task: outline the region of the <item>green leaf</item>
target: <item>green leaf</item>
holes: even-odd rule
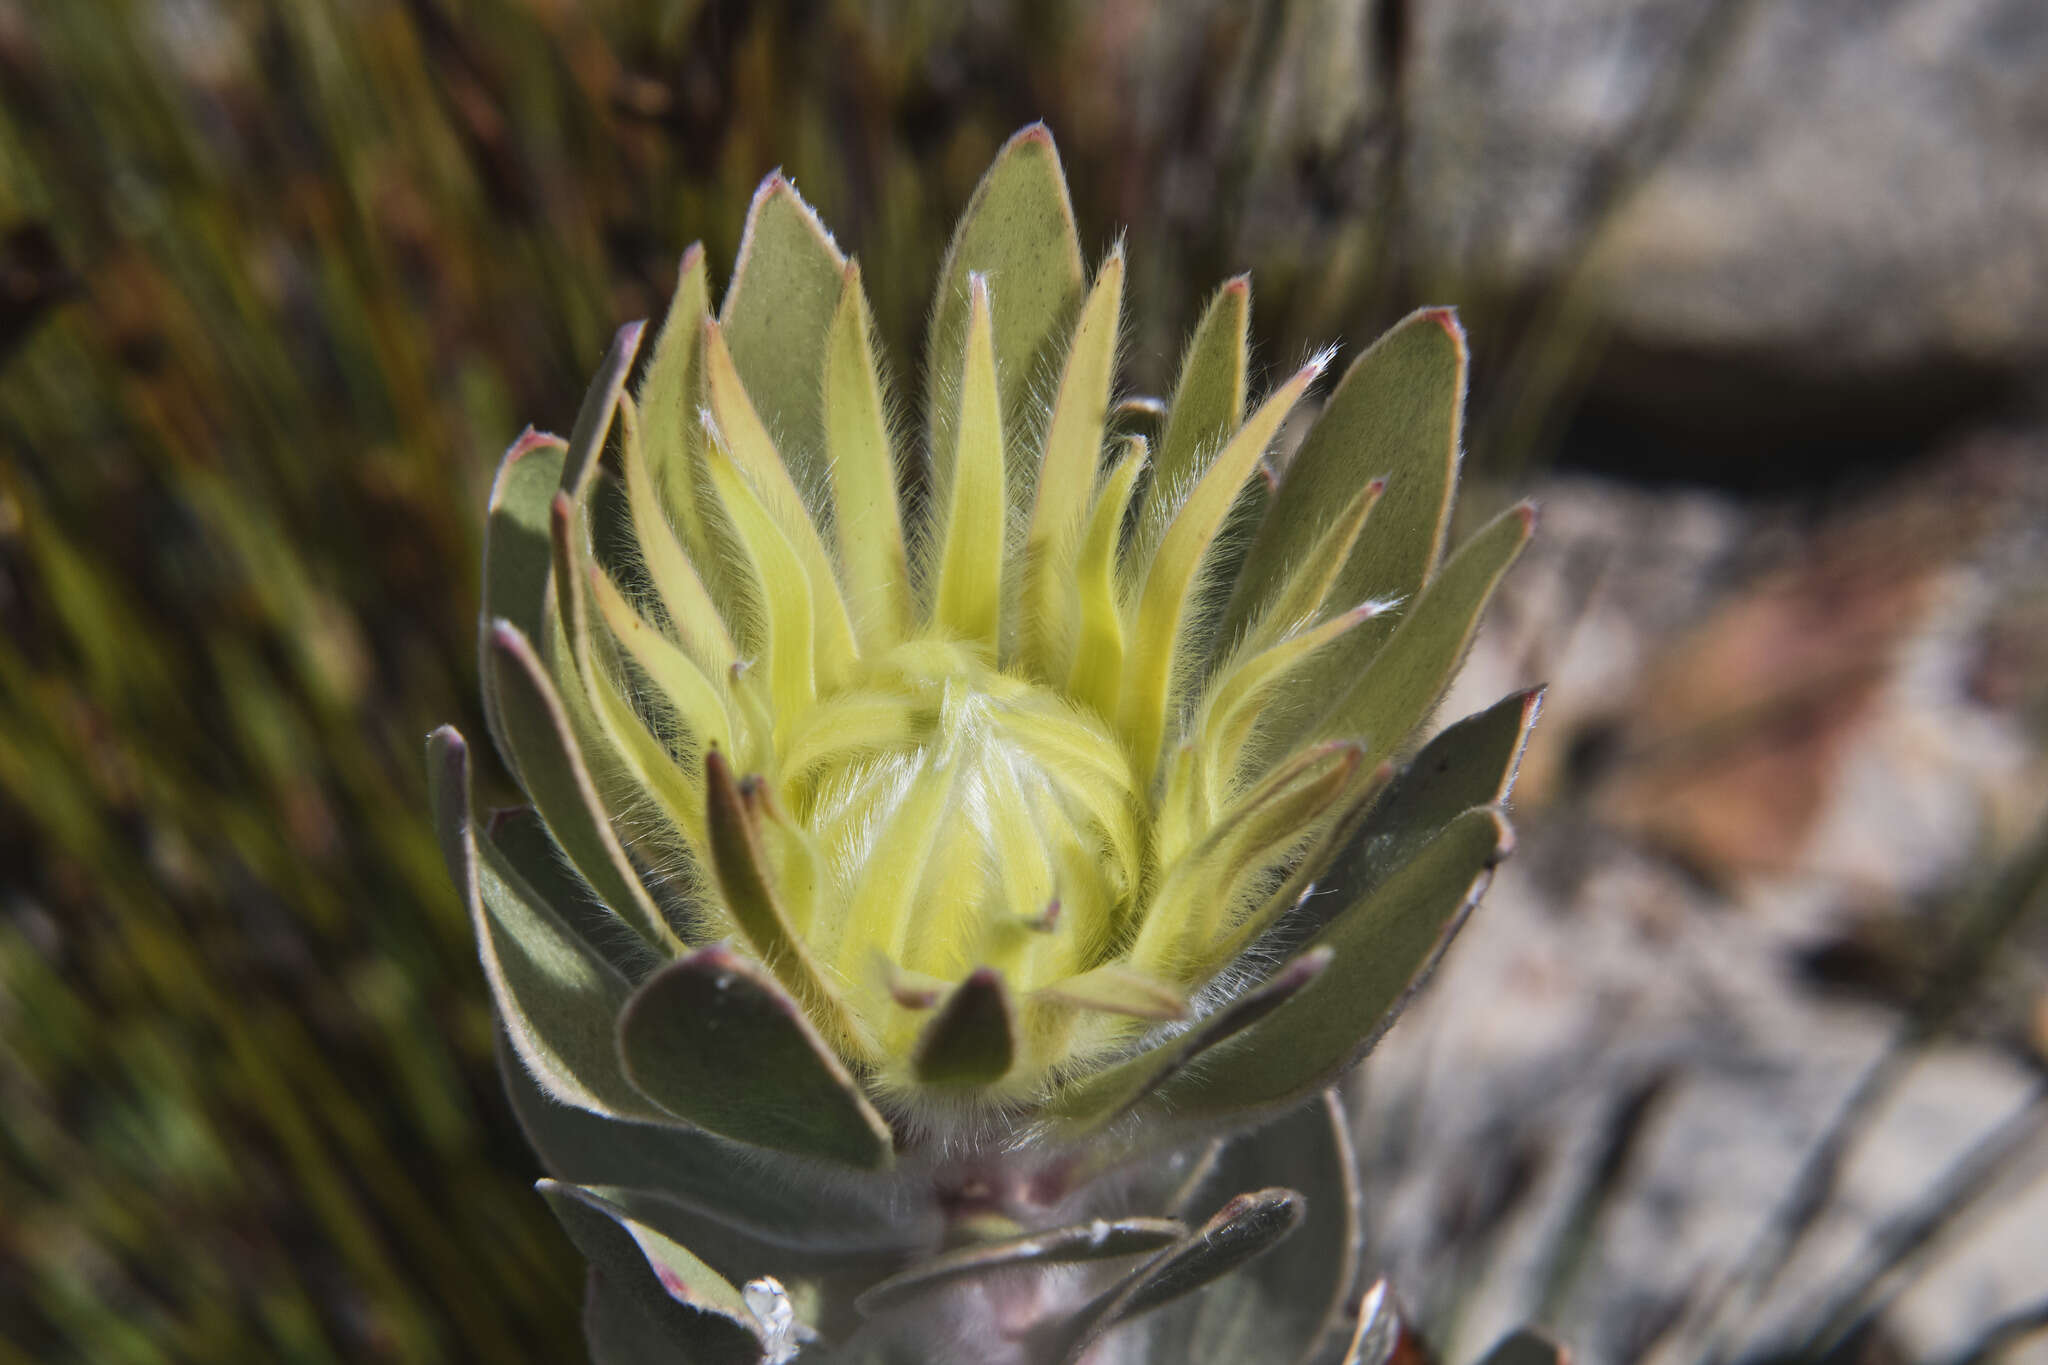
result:
[[[709,292],[702,244],[691,244],[682,257],[671,303],[638,391],[638,405],[645,420],[645,457],[656,486],[665,498],[685,547],[694,555],[706,553],[708,547],[697,505],[697,453],[703,438],[698,415],[705,402],[701,351],[702,325],[709,312]]]
[[[1305,1213],[1303,1197],[1291,1190],[1276,1187],[1239,1195],[1228,1202],[1209,1221],[1132,1274],[1079,1314],[1057,1359],[1075,1365],[1103,1335],[1121,1325],[1198,1290],[1272,1249],[1299,1226]]]
[[[1243,420],[1247,388],[1250,278],[1242,274],[1224,283],[1208,305],[1182,358],[1142,515],[1148,522],[1161,516]]]
[[[1046,1107],[1051,1114],[1073,1121],[1075,1137],[1098,1129],[1117,1118],[1199,1056],[1266,1017],[1321,974],[1334,958],[1334,950],[1317,947],[1284,965],[1259,986],[1239,996],[1188,1033],[1082,1078],[1055,1093]]]
[[[956,1284],[959,1280],[1014,1270],[1124,1257],[1155,1251],[1186,1236],[1186,1225],[1171,1219],[1138,1217],[1112,1220],[1100,1220],[1051,1229],[1000,1242],[963,1247],[926,1258],[909,1269],[878,1282],[860,1295],[855,1304],[864,1315],[888,1312],[931,1291]]]
[[[721,307],[720,319],[735,367],[760,417],[775,435],[777,446],[803,492],[814,499],[823,492],[827,455],[824,400],[820,377],[825,363],[827,335],[840,299],[847,261],[813,210],[779,172],[766,177],[757,190],[748,213],[730,287]]]
[[[482,963],[506,1032],[521,1062],[543,1088],[559,1102],[601,1114],[659,1119],[661,1113],[632,1087],[621,1072],[613,1039],[617,1018],[630,993],[625,979],[540,900],[488,843],[479,843],[471,820],[467,746],[456,730],[443,726],[428,741],[429,787],[444,857],[469,910]]]
[[[611,827],[549,675],[524,634],[508,621],[498,620],[486,632],[486,685],[496,695],[507,747],[530,799],[578,870],[606,904],[654,948],[672,953],[684,947],[646,892]]]
[[[1494,1345],[1480,1361],[1478,1365],[1569,1365],[1570,1353],[1559,1344],[1535,1329],[1526,1327],[1511,1332]]]
[[[742,1143],[868,1169],[884,1168],[893,1162],[890,1129],[797,1006],[766,973],[722,945],[712,945],[668,965],[650,977],[632,997],[619,1023],[619,1045],[627,1074],[640,1091],[666,1111],[707,1130]]]
[[[912,1059],[916,1077],[925,1084],[939,1086],[988,1085],[1002,1079],[1015,1060],[1015,1013],[1002,977],[994,968],[977,968],[956,988],[924,1028]]]
[[[1284,473],[1280,488],[1249,550],[1217,638],[1232,640],[1264,609],[1283,572],[1295,565],[1370,479],[1385,477],[1386,490],[1367,534],[1355,545],[1332,592],[1337,603],[1412,599],[1427,581],[1443,550],[1457,469],[1467,362],[1463,333],[1450,309],[1422,309],[1393,327],[1350,366]],[[1316,665],[1314,675],[1325,690],[1355,675],[1393,631],[1392,617],[1370,625]]]
[[[988,277],[995,299],[994,353],[1001,384],[1004,430],[1017,442],[1033,429],[1026,419],[1034,385],[1060,355],[1082,297],[1085,267],[1060,161],[1048,129],[1035,123],[1015,134],[998,154],[975,191],[956,228],[941,270],[926,352],[927,420],[936,470],[942,480],[950,478],[969,305],[969,276],[976,273]]]
[[[1422,852],[1361,900],[1338,912],[1313,945],[1335,953],[1329,968],[1291,995],[1283,1006],[1205,1051],[1152,1090],[1149,1103],[1181,1120],[1200,1121],[1286,1104],[1330,1082],[1375,1043],[1417,981],[1435,961],[1485,888],[1493,867],[1512,847],[1511,831],[1496,809],[1471,810],[1446,827]]]
[[[599,460],[637,351],[645,324],[635,321],[619,328],[604,360],[586,392],[570,436],[561,475],[560,490],[579,506],[597,470]]]
[[[1396,757],[1434,710],[1463,661],[1493,591],[1526,544],[1534,527],[1534,507],[1524,503],[1507,511],[1464,543],[1408,611],[1363,673],[1342,675],[1355,680],[1314,726],[1315,737],[1364,736],[1373,760]],[[1313,690],[1319,662],[1345,649],[1356,631],[1288,679],[1288,686],[1303,698],[1327,695]]]
[[[935,1208],[900,1206],[884,1185],[851,1179],[843,1168],[824,1169],[664,1119],[653,1123],[607,1118],[554,1101],[541,1090],[500,1032],[500,1070],[521,1130],[551,1176],[571,1183],[653,1191],[686,1212],[767,1247],[828,1257],[867,1256],[931,1245],[941,1233]]]
[[[602,1284],[604,1297],[615,1296],[635,1321],[630,1341],[660,1348],[663,1354],[699,1365],[753,1365],[763,1357],[763,1341],[741,1292],[680,1244],[637,1221],[592,1190],[544,1178],[537,1187]],[[613,1346],[624,1344],[608,1336]]]

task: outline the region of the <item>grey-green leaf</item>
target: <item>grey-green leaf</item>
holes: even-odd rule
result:
[[[1186,1236],[1187,1226],[1173,1219],[1134,1217],[1065,1226],[999,1242],[967,1246],[924,1259],[908,1269],[879,1282],[861,1294],[855,1304],[864,1315],[885,1313],[930,1291],[971,1277],[1018,1269],[1115,1258],[1153,1252]]]
[[[638,1319],[631,1339],[663,1348],[664,1353],[696,1365],[752,1365],[763,1357],[763,1342],[740,1291],[677,1242],[635,1220],[593,1190],[544,1179],[536,1186],[602,1283],[604,1296],[618,1295],[619,1306]]]
[[[1119,1117],[1195,1059],[1266,1017],[1321,974],[1335,957],[1331,948],[1315,948],[1288,962],[1257,987],[1242,994],[1191,1031],[1074,1082],[1054,1096],[1047,1109],[1074,1122],[1076,1135],[1096,1130]]]
[[[673,953],[683,946],[645,890],[611,827],[551,679],[526,636],[510,621],[498,620],[486,632],[485,682],[496,701],[504,741],[530,799],[578,870],[606,904],[653,948]]]
[[[1443,552],[1458,462],[1467,359],[1463,333],[1451,309],[1420,309],[1392,328],[1351,364],[1285,472],[1279,490],[1247,554],[1239,581],[1227,606],[1220,638],[1232,639],[1266,604],[1283,573],[1345,508],[1361,486],[1379,476],[1388,482],[1369,531],[1356,544],[1332,591],[1334,601],[1411,600],[1421,590]],[[1324,689],[1355,674],[1388,637],[1397,619],[1391,615],[1363,625],[1306,669]]]
[[[1478,806],[1505,805],[1528,736],[1540,709],[1543,691],[1539,688],[1512,694],[1491,707],[1448,726],[1429,742],[1383,791],[1336,857],[1317,878],[1318,896],[1302,909],[1313,912],[1324,903],[1334,908],[1369,892],[1459,815]]]
[[[578,1184],[653,1190],[693,1214],[754,1241],[783,1250],[831,1256],[887,1253],[930,1244],[939,1234],[932,1211],[892,1209],[887,1190],[848,1179],[843,1170],[829,1172],[690,1127],[609,1119],[555,1102],[539,1088],[502,1039],[500,1069],[520,1127],[551,1176]]]
[[[1525,1327],[1510,1333],[1494,1345],[1480,1361],[1480,1365],[1569,1365],[1570,1353],[1559,1344],[1535,1329]]]
[[[1243,421],[1247,387],[1250,299],[1249,276],[1240,275],[1223,284],[1209,304],[1183,355],[1163,432],[1155,446],[1152,473],[1140,524],[1149,524],[1163,515],[1166,500],[1184,490],[1199,471],[1206,456],[1212,455]]]
[[[626,981],[534,894],[488,843],[478,842],[470,815],[467,745],[453,728],[441,727],[428,741],[429,785],[444,857],[470,912],[480,956],[503,1025],[521,1063],[539,1085],[558,1102],[602,1114],[658,1119],[662,1116],[626,1080],[619,1067],[612,1033],[629,993]]]
[[[1080,1314],[1058,1358],[1073,1365],[1107,1332],[1146,1313],[1204,1287],[1273,1248],[1298,1227],[1306,1211],[1302,1197],[1291,1189],[1269,1188],[1234,1197],[1205,1224],[1146,1264]]]
[[[828,333],[840,296],[847,261],[813,210],[779,172],[761,182],[750,207],[730,287],[721,307],[720,320],[735,366],[756,411],[776,439],[778,450],[806,499],[823,498],[826,454],[822,375]]]
[[[597,467],[642,336],[644,323],[636,321],[619,328],[603,362],[586,392],[569,439],[561,475],[560,490],[574,502],[580,504]]]
[[[702,554],[707,547],[696,506],[696,452],[701,430],[697,416],[704,402],[701,345],[703,319],[709,314],[709,291],[702,245],[693,243],[682,256],[672,300],[638,391],[646,462],[657,486],[664,494],[686,548]]]
[[[857,1082],[811,1026],[800,1007],[762,970],[722,945],[710,945],[653,973],[634,995],[620,1020],[619,1045],[627,1074],[640,1091],[666,1111],[707,1130],[746,1144],[872,1170],[887,1167],[893,1160],[891,1129],[862,1094]]]
[[[579,940],[621,974],[629,984],[636,982],[661,961],[637,934],[600,902],[589,886],[576,874],[538,814],[528,805],[492,811],[480,828],[481,841],[489,845],[508,868],[508,880],[515,877],[531,890],[533,897],[550,908]]]
[[[1396,757],[1409,736],[1429,718],[1461,665],[1493,592],[1534,531],[1534,508],[1525,502],[1507,511],[1463,543],[1409,610],[1379,653],[1349,687],[1313,726],[1315,738],[1364,736],[1372,760]],[[1302,687],[1312,670],[1305,668],[1289,679],[1289,687]]]
[[[559,486],[567,447],[560,438],[528,428],[507,450],[497,470],[488,503],[482,582],[482,607],[479,640],[480,667],[487,678],[489,663],[488,624],[497,619],[507,620],[530,639],[539,639],[549,606],[552,557],[549,506]],[[519,776],[516,758],[512,756],[494,693],[487,685],[484,691],[486,719],[500,749]]]
[[[976,969],[955,989],[922,1031],[912,1061],[919,1081],[936,1086],[984,1085],[999,1081],[1009,1070],[1015,1058],[1015,1012],[1000,973],[986,967]]]
[[[1435,961],[1482,892],[1494,866],[1512,847],[1511,831],[1496,809],[1471,810],[1451,823],[1413,859],[1360,901],[1338,912],[1314,944],[1334,951],[1331,966],[1266,1017],[1212,1048],[1156,1088],[1152,1098],[1160,1110],[1182,1120],[1201,1121],[1286,1104],[1330,1082],[1374,1044],[1419,979]]]
[[[963,211],[942,266],[926,350],[926,406],[931,449],[941,473],[950,468],[969,305],[969,275],[982,273],[991,283],[994,348],[1002,398],[1003,428],[1013,440],[1036,429],[1026,418],[1034,383],[1060,354],[1083,297],[1085,266],[1063,172],[1050,131],[1035,123],[1015,134],[998,154]]]
[[[1333,1089],[1273,1122],[1230,1140],[1202,1192],[1211,1200],[1282,1173],[1303,1196],[1307,1207],[1299,1230],[1239,1274],[1154,1318],[1147,1343],[1154,1357],[1231,1365],[1255,1359],[1277,1365],[1320,1359],[1324,1347],[1349,1332],[1343,1314],[1355,1283],[1361,1243],[1355,1157],[1341,1100]]]

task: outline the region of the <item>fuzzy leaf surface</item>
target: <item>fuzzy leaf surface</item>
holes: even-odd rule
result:
[[[683,946],[647,893],[613,831],[555,687],[527,638],[507,621],[497,621],[486,633],[486,680],[495,696],[507,746],[530,799],[578,870],[608,906],[652,947],[673,952]]]
[[[552,1101],[509,1053],[510,1041],[500,1039],[500,1070],[522,1131],[551,1176],[570,1183],[650,1191],[694,1215],[781,1252],[809,1252],[830,1257],[867,1257],[926,1244],[938,1236],[934,1218],[929,1212],[893,1210],[884,1190],[835,1171],[828,1174],[689,1126],[610,1119]]]
[[[1442,555],[1456,477],[1467,363],[1463,332],[1449,310],[1424,308],[1392,328],[1349,366],[1288,467],[1245,561],[1243,573],[1228,605],[1219,638],[1231,639],[1254,618],[1276,588],[1276,576],[1296,563],[1367,481],[1384,477],[1387,485],[1371,531],[1356,544],[1333,590],[1338,602],[1413,599]],[[1395,623],[1388,618],[1358,634],[1315,668],[1318,686],[1327,689],[1356,674],[1388,637]]]
[[[1395,757],[1404,741],[1429,718],[1461,665],[1492,593],[1528,541],[1534,526],[1534,509],[1524,503],[1505,512],[1459,547],[1365,668],[1348,689],[1318,722],[1315,732],[1322,737],[1365,735],[1374,760]],[[1295,686],[1314,684],[1317,659],[1294,678]],[[1319,658],[1343,652],[1344,640]]]
[[[1458,816],[1475,807],[1504,804],[1510,793],[1516,769],[1542,702],[1541,688],[1510,695],[1487,709],[1452,724],[1431,740],[1386,788],[1317,883],[1318,893],[1304,909],[1312,911],[1322,904],[1333,906],[1366,893],[1408,860]]]
[[[1124,1257],[1156,1251],[1186,1236],[1187,1226],[1173,1219],[1137,1217],[1114,1220],[1100,1220],[1047,1230],[1000,1242],[963,1247],[922,1260],[910,1269],[877,1283],[862,1294],[856,1304],[864,1314],[887,1312],[926,1293],[970,1278],[1020,1269]]]
[[[893,1159],[889,1127],[861,1093],[857,1082],[810,1025],[802,1010],[766,973],[719,944],[677,960],[649,977],[628,1003],[619,1025],[619,1045],[629,1079],[663,1110],[700,1127],[742,1143],[870,1170],[888,1166]]]
[[[827,335],[839,301],[846,260],[815,213],[780,173],[767,176],[752,199],[730,287],[719,315],[734,364],[757,411],[771,432],[801,491],[814,499],[824,491],[825,425],[821,383]]]
[[[537,1187],[604,1287],[604,1296],[618,1295],[616,1306],[636,1329],[628,1339],[638,1344],[659,1343],[666,1354],[699,1365],[751,1365],[762,1357],[762,1343],[740,1291],[673,1240],[635,1220],[590,1189],[543,1179]]]
[[[1304,1201],[1296,1191],[1275,1187],[1235,1196],[1205,1224],[1137,1270],[1083,1312],[1060,1360],[1075,1365],[1106,1332],[1204,1287],[1272,1249],[1298,1227],[1305,1213]]]
[[[1152,1357],[1229,1365],[1254,1360],[1279,1365],[1312,1360],[1339,1329],[1358,1268],[1361,1242],[1355,1158],[1342,1105],[1335,1091],[1327,1091],[1278,1120],[1229,1140],[1197,1199],[1213,1200],[1282,1173],[1306,1200],[1301,1228],[1240,1272],[1156,1316],[1147,1332]]]
[[[1042,123],[1022,129],[1005,144],[973,194],[957,226],[940,273],[926,355],[927,408],[932,450],[942,478],[952,462],[960,376],[969,307],[969,275],[986,275],[995,301],[994,353],[1001,384],[1004,430],[1019,435],[1035,377],[1061,350],[1082,298],[1086,271],[1061,164],[1051,136]]]
[[[925,1027],[912,1060],[918,1079],[925,1084],[943,1086],[982,1085],[997,1082],[1008,1072],[1016,1057],[1015,1011],[1001,974],[983,967],[973,972],[956,988]]]
[[[1184,353],[1154,459],[1153,479],[1146,496],[1144,519],[1162,516],[1171,499],[1183,492],[1200,469],[1203,457],[1216,451],[1243,420],[1247,390],[1250,302],[1250,278],[1240,275],[1223,284],[1206,309]]]
[[[1507,825],[1497,811],[1483,808],[1458,817],[1406,865],[1358,902],[1336,914],[1313,944],[1335,952],[1331,965],[1274,1011],[1199,1056],[1199,1064],[1182,1069],[1154,1091],[1153,1099],[1163,1111],[1185,1120],[1211,1119],[1289,1102],[1332,1080],[1375,1041],[1419,976],[1432,963],[1483,888],[1491,869],[1512,844]]]

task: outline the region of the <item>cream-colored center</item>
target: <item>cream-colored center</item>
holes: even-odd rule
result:
[[[868,665],[858,683],[818,702],[783,743],[777,787],[796,824],[812,836],[813,886],[802,931],[820,957],[851,983],[882,981],[899,996],[954,981],[979,965],[996,966],[1021,993],[1088,968],[1115,945],[1143,877],[1140,795],[1126,751],[1100,720],[1053,690],[998,671],[974,647],[942,639],[904,643]]]

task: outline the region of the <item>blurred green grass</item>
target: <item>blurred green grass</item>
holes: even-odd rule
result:
[[[1091,247],[1130,222],[1138,381],[1161,383],[1203,295],[1233,270],[1254,267],[1263,353],[1278,363],[1343,326],[1359,337],[1413,301],[1375,255],[1372,207],[1342,200],[1280,231],[1239,207],[1261,184],[1297,204],[1342,179],[1325,161],[1360,130],[1272,120],[1274,92],[1349,82],[1358,45],[1325,45],[1299,6],[888,3],[570,3],[560,0],[0,0],[0,961],[0,1362],[576,1360],[579,1263],[547,1218],[490,1066],[490,1018],[468,933],[421,816],[419,741],[443,719],[477,733],[473,636],[480,513],[495,454],[526,421],[559,428],[615,324],[660,312],[680,249],[700,236],[722,272],[758,177],[782,165],[860,256],[886,341],[912,356],[943,237],[984,161],[1015,126],[1045,116],[1060,138]],[[1362,23],[1362,5],[1310,9]]]

